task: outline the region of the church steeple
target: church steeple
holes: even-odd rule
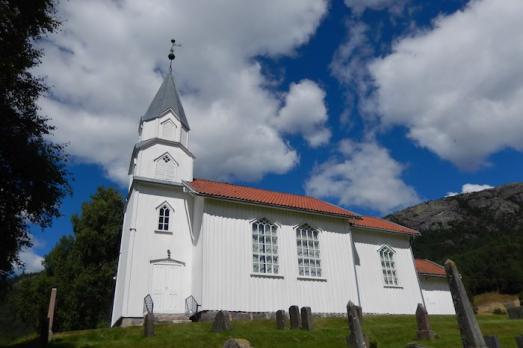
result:
[[[170,64],[169,72],[165,77],[162,84],[156,94],[145,114],[142,116],[141,121],[149,121],[163,116],[167,110],[171,110],[186,130],[190,130],[188,122],[181,102],[172,73],[172,62],[175,58],[174,51],[174,46],[180,46],[175,44],[174,38],[172,41],[172,46],[169,54]]]

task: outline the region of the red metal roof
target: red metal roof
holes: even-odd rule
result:
[[[334,205],[309,196],[298,195],[271,191],[226,183],[200,179],[195,179],[191,182],[186,182],[187,185],[199,194],[206,196],[231,200],[243,201],[258,204],[267,205],[328,215],[351,218],[357,218],[357,215],[350,211]]]
[[[438,264],[426,259],[415,259],[415,264],[416,270],[419,274],[437,276],[442,276],[442,277],[446,276],[446,273],[444,267]]]
[[[354,226],[366,228],[384,230],[394,232],[407,234],[412,235],[417,235],[420,233],[417,231],[409,228],[392,222],[387,220],[369,216],[362,216],[361,219],[355,220],[351,222]]]

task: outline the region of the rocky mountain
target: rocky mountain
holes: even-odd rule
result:
[[[523,183],[515,183],[477,192],[457,195],[419,204],[389,215],[387,219],[420,231],[422,235],[413,241],[414,256],[427,258],[442,263],[448,258],[454,259],[458,264],[469,289],[473,294],[488,291],[500,291],[510,293],[518,293],[523,291]]]

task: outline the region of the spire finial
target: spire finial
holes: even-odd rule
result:
[[[174,51],[175,47],[181,47],[181,45],[180,44],[176,44],[176,40],[175,39],[171,39],[172,46],[171,46],[169,55],[168,56],[168,57],[170,61],[170,71],[172,71],[172,63],[175,58],[175,56]]]

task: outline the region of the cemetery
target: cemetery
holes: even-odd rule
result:
[[[419,303],[415,315],[362,315],[362,308],[349,301],[346,308],[346,317],[315,315],[311,307],[300,307],[296,305],[270,313],[253,317],[225,311],[210,312],[198,317],[199,321],[175,324],[155,321],[153,300],[148,295],[144,300],[145,319],[142,326],[59,333],[53,335],[52,326],[57,290],[52,289],[48,314],[44,321],[48,326],[43,328],[39,337],[33,337],[14,343],[13,347],[32,347],[34,343],[50,347],[106,347],[226,347],[230,348],[269,347],[337,347],[360,348],[395,347],[453,347],[476,348],[523,347],[523,323],[521,307],[508,308],[508,314],[498,315],[476,315],[467,295],[456,264],[449,259],[444,266],[457,315],[429,315],[423,304]]]

